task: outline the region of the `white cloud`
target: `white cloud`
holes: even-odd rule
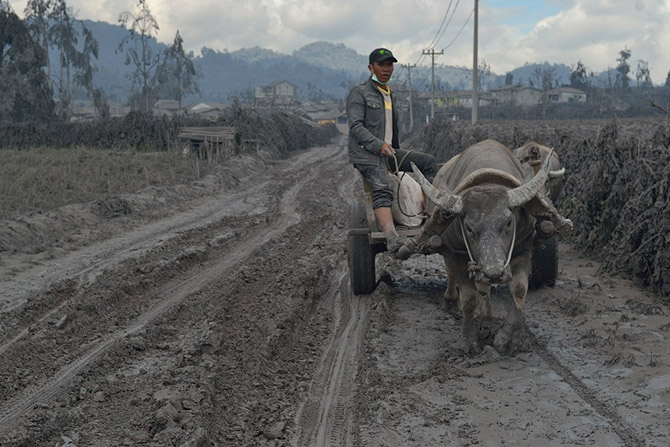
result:
[[[527,62],[542,62],[563,63],[573,66],[580,60],[590,71],[602,71],[616,66],[620,51],[627,47],[631,52],[631,58],[629,62],[634,70],[639,60],[648,61],[653,81],[657,83],[663,83],[670,66],[670,53],[666,50],[670,42],[667,26],[670,21],[670,0],[639,0],[635,2],[608,0],[576,0],[570,8],[537,23],[529,35],[507,45],[498,46],[494,43],[484,44],[480,54],[486,55],[487,51],[493,54],[487,61],[492,65],[493,70],[508,70]]]
[[[244,47],[258,46],[289,54],[302,46],[320,40],[342,43],[364,55],[374,48],[382,45],[392,49],[401,63],[415,63],[436,35],[449,2],[434,0],[389,0],[382,3],[353,0],[205,0],[194,2],[167,0],[147,0],[151,11],[160,25],[158,40],[169,44],[178,29],[187,48],[199,54],[201,47],[231,51]],[[631,49],[631,66],[635,67],[639,59],[648,61],[654,83],[663,83],[670,67],[670,0],[543,0],[559,13],[540,19],[531,30],[527,31],[527,18],[519,2],[508,2],[504,8],[490,8],[486,0],[480,0],[479,29],[479,58],[485,60],[497,74],[501,74],[527,62],[548,62],[574,65],[580,60],[591,71],[601,71],[615,66],[619,51],[625,48]],[[472,65],[473,28],[472,19],[458,35],[472,10],[472,1],[461,1],[445,33],[435,47],[438,51],[445,47],[445,54],[436,59],[437,63],[468,67]],[[137,11],[137,0],[67,0],[81,19],[101,20],[116,24],[121,11]],[[14,8],[21,16],[27,0],[10,1]]]

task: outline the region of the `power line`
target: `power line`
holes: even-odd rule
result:
[[[435,36],[428,45],[428,48],[432,48],[439,42],[439,38],[444,31],[445,29],[446,31],[445,23],[447,22],[447,18],[449,14],[453,0],[450,0],[450,2],[441,23]],[[453,17],[453,12],[452,15]]]
[[[427,48],[432,49],[439,41],[442,35],[446,29],[445,22],[448,26],[447,18],[453,2],[453,0],[450,0],[450,2],[442,20],[442,21],[435,36],[427,46]],[[422,53],[417,60],[414,65],[419,65],[424,59],[425,55],[426,54]],[[458,0],[457,2],[457,3],[461,0]],[[453,18],[453,11],[452,16]]]
[[[437,45],[437,44],[442,38],[444,34],[456,11],[460,2],[460,0],[457,0],[457,2],[454,8],[447,24],[442,32],[439,37],[439,38],[435,44]]]
[[[473,9],[459,31],[449,44],[445,47],[442,49],[444,50],[449,48],[456,40],[458,38],[465,27],[469,22],[475,10]]]

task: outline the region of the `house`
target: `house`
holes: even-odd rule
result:
[[[560,87],[549,90],[544,93],[548,103],[586,103],[587,94],[583,91],[576,89],[576,88],[564,86],[565,87]]]
[[[491,89],[490,93],[492,98],[496,103],[501,104],[519,106],[534,106],[540,104],[542,99],[542,94],[541,90],[527,86],[520,86],[506,85],[502,87]]]
[[[193,115],[214,120],[215,120],[219,117],[224,115],[229,108],[233,107],[229,104],[218,103],[212,102],[206,103],[201,103],[188,107],[186,111],[189,115]]]
[[[294,107],[297,86],[289,81],[284,80],[282,81],[276,81],[266,86],[257,86],[255,92],[255,97],[256,107],[286,108],[290,108]]]
[[[335,101],[313,102],[307,101],[303,101],[298,108],[298,112],[312,121],[320,125],[328,124],[329,123],[336,124],[338,117],[341,113],[341,107],[339,102]]]
[[[157,100],[153,107],[153,114],[158,117],[165,116],[170,117],[179,114],[179,102],[175,100],[168,100],[160,99],[162,100]]]
[[[473,100],[473,92],[470,90],[455,90],[451,91],[437,91],[434,93],[435,101],[435,109],[442,109],[450,107],[459,107],[472,108]],[[487,93],[480,93],[478,96],[478,103],[479,107],[491,105],[492,99]],[[432,96],[431,92],[422,92],[417,95],[417,99],[421,102],[424,102],[429,108]]]

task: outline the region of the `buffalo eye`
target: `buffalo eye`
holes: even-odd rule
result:
[[[505,226],[505,230],[511,230],[513,222],[512,223],[512,219],[508,220],[508,221]]]

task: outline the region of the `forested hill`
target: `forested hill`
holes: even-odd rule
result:
[[[256,86],[265,86],[275,81],[286,80],[298,86],[300,97],[314,99],[343,98],[353,84],[360,82],[367,76],[367,57],[359,54],[341,44],[337,45],[318,41],[295,51],[293,55],[287,55],[256,47],[243,49],[231,52],[202,47],[200,54],[193,54],[193,60],[198,75],[199,95],[185,99],[190,102],[201,101],[227,102],[237,97],[243,100],[247,95],[253,95]],[[120,26],[107,23],[84,20],[84,25],[91,30],[99,43],[99,59],[94,62],[97,68],[94,78],[95,87],[102,88],[110,99],[124,101],[130,95],[132,67],[125,64],[125,51],[118,51],[119,44],[129,32]],[[152,49],[156,52],[161,52],[168,46],[152,39]],[[55,51],[50,57],[57,73],[58,59]]]
[[[367,64],[367,55],[362,55],[340,43],[316,42],[295,50],[290,56],[259,47],[246,48],[230,52],[224,49],[202,48],[199,54],[192,54],[201,94],[185,98],[186,102],[212,101],[227,102],[237,98],[243,101],[254,94],[256,86],[264,86],[276,81],[286,80],[296,85],[300,99],[343,99],[352,86],[368,77]],[[125,65],[126,53],[118,49],[120,43],[129,33],[119,25],[83,20],[84,24],[93,32],[99,43],[99,59],[94,62],[98,69],[94,77],[95,86],[102,89],[109,99],[125,102],[131,90],[131,66]],[[436,88],[440,90],[471,89],[472,77],[469,68],[440,65],[435,68]],[[562,64],[545,64],[527,64],[512,71],[514,82],[527,85],[536,69],[552,69],[559,84],[569,83],[570,68]],[[412,87],[419,90],[430,90],[430,67],[420,66],[412,70]],[[488,77],[488,88],[502,86],[505,76],[492,73]],[[406,70],[398,66],[393,78],[402,83],[406,78]],[[152,40],[152,50],[161,53],[168,45]],[[57,74],[58,58],[54,52],[50,58]]]

